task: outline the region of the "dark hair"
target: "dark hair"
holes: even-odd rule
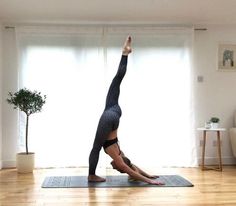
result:
[[[132,168],[132,163],[131,162],[127,157],[123,156],[122,157],[123,160],[126,164],[127,165],[131,168]]]

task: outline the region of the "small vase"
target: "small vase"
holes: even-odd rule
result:
[[[211,129],[211,122],[207,121],[209,122],[205,122],[205,128],[207,129]]]

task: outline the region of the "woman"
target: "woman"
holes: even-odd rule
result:
[[[127,173],[130,177],[136,180],[140,180],[146,182],[150,184],[154,184],[159,185],[163,183],[157,181],[151,178],[155,178],[158,176],[153,176],[149,175],[141,170],[137,167],[132,164],[120,149],[118,142],[117,135],[117,131],[119,124],[119,120],[121,116],[121,109],[118,103],[119,96],[120,92],[120,85],[126,72],[128,56],[132,52],[131,45],[131,37],[129,36],[126,40],[123,47],[122,55],[118,70],[111,84],[107,95],[105,108],[101,117],[99,121],[95,138],[91,152],[89,158],[89,170],[88,181],[95,182],[101,182],[105,181],[105,179],[96,175],[95,173],[99,157],[100,150],[103,147],[106,153],[113,159],[112,164],[113,168],[123,173]]]

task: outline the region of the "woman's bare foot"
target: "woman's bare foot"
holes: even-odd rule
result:
[[[107,180],[104,178],[100,177],[96,175],[89,175],[88,177],[88,181],[91,182],[104,182]]]
[[[128,36],[124,44],[122,54],[126,56],[130,53],[132,52],[131,45],[131,38],[132,37]]]

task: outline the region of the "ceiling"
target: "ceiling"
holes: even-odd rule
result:
[[[159,23],[174,24],[236,24],[236,0],[0,0],[0,22],[5,23],[138,23],[161,24]]]

